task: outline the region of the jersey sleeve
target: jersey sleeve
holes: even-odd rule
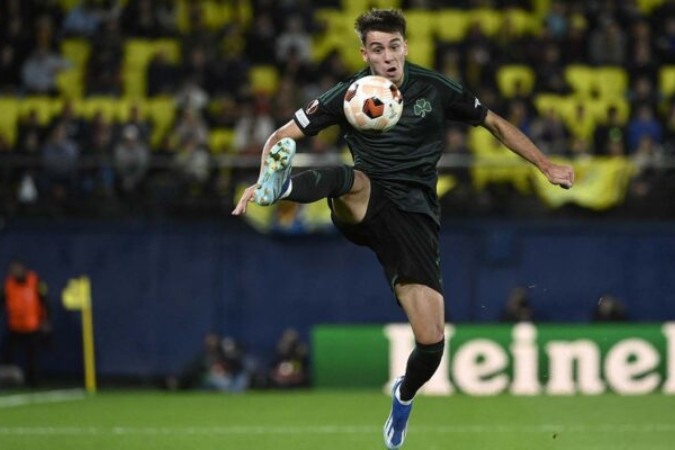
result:
[[[455,83],[452,87],[448,87],[449,91],[446,94],[448,99],[446,103],[446,112],[448,119],[463,122],[475,126],[480,125],[484,120],[487,114],[488,110],[475,95],[463,86]]]
[[[295,112],[292,118],[306,136],[314,136],[324,129],[332,125],[339,124],[346,120],[343,111],[343,97],[350,83],[342,83],[335,85],[334,87]]]

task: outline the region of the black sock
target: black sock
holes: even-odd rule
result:
[[[310,203],[325,198],[333,198],[338,197],[348,192],[352,187],[354,180],[354,171],[352,167],[346,166],[340,166],[336,167],[329,167],[305,171],[292,177],[292,189],[289,196],[285,199],[301,203]]]
[[[421,344],[417,343],[415,348],[408,359],[406,369],[404,380],[400,387],[400,400],[404,401],[408,401],[412,399],[417,391],[432,377],[440,364],[443,355],[444,345],[444,339],[437,343],[428,345]]]

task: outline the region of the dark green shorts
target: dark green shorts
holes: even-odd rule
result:
[[[404,211],[397,207],[385,194],[381,187],[376,183],[371,181],[371,195],[367,212],[363,221],[358,224],[346,224],[341,222],[332,214],[332,220],[335,225],[346,238],[355,244],[368,247],[373,250],[384,269],[385,274],[392,290],[396,282],[416,283],[428,286],[442,294],[442,282],[440,270],[439,225],[427,214]],[[329,198],[329,205],[332,210],[332,203]]]

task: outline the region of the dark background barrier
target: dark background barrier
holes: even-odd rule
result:
[[[331,323],[381,323],[405,320],[390,292],[374,256],[334,234],[301,237],[260,235],[239,222],[100,222],[69,220],[57,221],[7,222],[0,235],[0,263],[5,268],[11,256],[19,255],[48,282],[55,325],[52,347],[44,363],[50,374],[73,375],[81,371],[80,314],[62,309],[60,295],[68,279],[85,274],[92,280],[98,372],[103,376],[151,377],[176,370],[200,347],[203,334],[211,330],[240,339],[249,351],[264,360],[271,355],[277,338],[287,326],[297,327],[307,339],[312,325]],[[632,321],[660,321],[675,320],[675,226],[671,223],[619,223],[496,221],[447,222],[442,232],[442,263],[449,320],[460,322],[497,322],[510,289],[519,285],[527,286],[537,321],[562,322],[588,322],[599,297],[608,291],[625,301]]]

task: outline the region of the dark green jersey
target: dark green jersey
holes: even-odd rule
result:
[[[444,148],[445,125],[447,121],[457,121],[473,125],[481,124],[488,111],[475,96],[458,83],[436,72],[407,62],[405,67],[403,84],[400,88],[404,101],[403,114],[397,125],[385,133],[376,134],[358,132],[346,120],[343,110],[344,94],[353,81],[370,74],[368,68],[360,71],[347,80],[338,84],[295,113],[294,120],[306,135],[313,136],[326,127],[336,124],[341,126],[353,157],[356,168],[364,172],[383,187],[388,197],[402,210],[430,214],[438,223],[440,215],[438,199],[436,193],[437,165]]]

